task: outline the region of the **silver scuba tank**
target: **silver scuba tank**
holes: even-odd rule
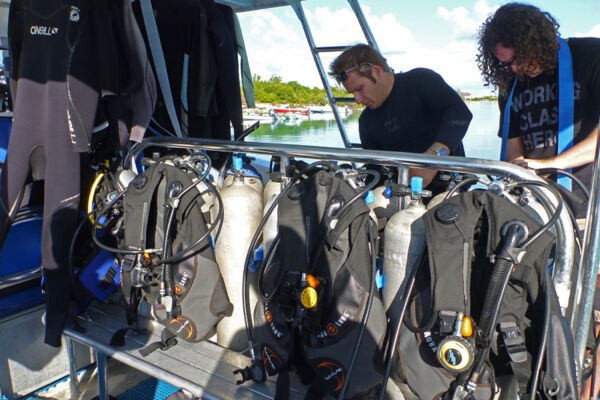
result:
[[[390,315],[395,315],[392,309],[401,304],[406,283],[406,279],[412,269],[419,260],[426,243],[424,222],[421,217],[427,211],[421,199],[427,192],[422,191],[422,177],[413,177],[411,181],[411,200],[407,207],[391,216],[385,227],[384,236],[383,272],[385,279],[385,284],[383,292],[383,301],[385,309],[390,311]]]
[[[538,200],[533,194],[529,188],[522,187],[523,192],[519,196],[517,200],[517,204],[521,205],[527,213],[535,219],[541,224],[545,224],[549,221],[550,217],[546,209]]]
[[[269,200],[275,195],[279,194],[282,189],[281,189],[283,182],[283,178],[281,172],[277,171],[272,171],[270,177],[269,181],[267,183],[264,187],[263,194],[263,201],[265,206]]]
[[[221,191],[224,215],[220,234],[215,243],[215,256],[220,268],[230,300],[234,307],[233,315],[220,321],[217,326],[217,343],[236,351],[241,351],[247,348],[247,344],[242,303],[243,269],[249,245],[262,218],[263,209],[262,196],[243,176],[242,172],[238,169],[233,181]],[[250,306],[252,309],[257,300],[257,289],[250,287]],[[213,206],[213,214],[218,210]],[[237,168],[240,162],[235,162]]]
[[[449,191],[445,191],[443,192],[438,194],[431,199],[428,203],[426,207],[427,211],[433,208],[442,202],[446,197],[449,193]]]
[[[278,234],[278,221],[277,216],[278,210],[278,206],[275,206],[275,208],[267,220],[264,226],[263,231],[263,247],[266,254],[272,242]],[[265,216],[267,212],[277,197],[278,193],[273,193],[270,198],[265,204],[263,211],[263,216]]]
[[[226,176],[222,184],[222,189],[223,189],[231,185],[237,172],[240,171],[244,181],[247,185],[253,189],[262,196],[264,188],[264,185],[261,177],[258,173],[254,168],[249,166],[243,165],[243,160],[239,157],[233,157],[233,161],[235,165],[234,166],[234,173],[229,172]]]

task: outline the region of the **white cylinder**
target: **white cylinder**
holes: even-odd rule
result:
[[[250,176],[244,176],[243,179],[245,184],[254,190],[262,196],[264,187],[262,180],[258,178]],[[234,179],[234,175],[227,175],[224,180],[222,185],[222,189],[229,187],[233,183]]]
[[[426,209],[429,210],[433,208],[442,202],[443,202],[447,195],[448,195],[449,191],[445,191],[443,192],[438,194],[431,199],[427,204]]]
[[[243,271],[247,250],[261,220],[263,211],[262,192],[260,193],[243,179],[236,177],[231,183],[221,191],[221,197],[223,202],[224,218],[220,234],[215,245],[215,256],[220,268],[230,300],[234,307],[233,315],[223,319],[217,324],[217,340],[218,344],[236,351],[242,351],[247,348],[247,340],[244,321],[242,302],[242,293]],[[257,300],[256,289],[250,288],[250,301],[251,311]],[[213,214],[218,210],[213,206]]]
[[[378,218],[383,218],[388,219],[392,214],[390,206],[390,199],[385,196],[383,192],[387,189],[387,186],[382,185],[376,187],[373,189],[374,201],[368,205],[375,213]]]
[[[550,217],[546,209],[529,190],[524,188],[524,193],[520,196],[527,203],[523,207],[526,212],[535,219],[538,223],[543,224],[547,223],[549,221]],[[522,204],[520,200],[518,204]]]
[[[263,247],[265,256],[266,256],[271,245],[278,233],[278,206],[276,206],[264,225],[263,234]],[[264,216],[274,201],[278,197],[275,193],[268,201],[265,205],[263,215]]]
[[[399,307],[403,298],[407,277],[412,269],[419,261],[426,242],[424,225],[422,217],[426,210],[421,201],[411,202],[407,208],[396,213],[389,219],[384,231],[384,248],[383,271],[385,279],[385,286],[383,292],[383,301],[387,311],[392,306]],[[397,314],[390,311],[391,315]]]
[[[281,191],[283,182],[279,181],[269,180],[265,186],[264,185],[263,196],[263,201],[265,205],[266,205],[269,200],[275,195],[279,194]]]

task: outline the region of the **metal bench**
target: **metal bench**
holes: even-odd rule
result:
[[[78,397],[76,370],[72,362],[75,358],[74,341],[90,347],[96,354],[98,372],[99,400],[108,400],[107,356],[130,367],[182,389],[201,399],[273,399],[275,392],[275,380],[271,379],[264,383],[248,383],[237,385],[234,370],[248,366],[251,362],[248,357],[224,348],[210,341],[193,344],[182,341],[165,351],[157,350],[144,358],[138,351],[148,344],[159,340],[162,326],[148,319],[140,325],[147,325],[148,333],[129,333],[126,338],[124,347],[109,346],[113,333],[126,326],[124,310],[114,305],[102,304],[88,310],[89,318],[79,318],[80,326],[85,329],[84,334],[71,326],[64,331],[70,362],[71,389],[73,397]],[[290,391],[290,399],[303,399],[306,391],[293,381]]]

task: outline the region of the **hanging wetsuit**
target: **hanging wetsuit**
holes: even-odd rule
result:
[[[80,185],[80,152],[89,151],[101,94],[114,96],[127,93],[134,98],[145,76],[142,70],[144,63],[140,62],[125,67],[119,63],[114,38],[115,29],[113,25],[116,18],[121,22],[126,18],[111,14],[109,3],[114,3],[113,9],[125,10],[116,3],[124,0],[95,1],[91,0],[75,0],[67,4],[60,0],[13,0],[10,5],[9,24],[9,43],[11,63],[11,82],[14,105],[13,122],[5,168],[2,173],[2,198],[5,211],[11,208],[30,171],[35,179],[45,179],[44,208],[44,220],[42,230],[42,262],[44,269],[47,304],[45,343],[60,347],[60,335],[67,319],[71,295],[68,273],[68,251],[78,217]],[[144,113],[137,109],[127,123],[140,122],[139,115]],[[122,85],[123,78],[137,76],[139,81]]]

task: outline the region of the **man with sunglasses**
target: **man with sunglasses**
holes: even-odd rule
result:
[[[358,44],[345,50],[331,63],[329,74],[342,84],[349,93],[353,94],[357,103],[366,106],[359,119],[359,132],[363,149],[386,150],[432,154],[465,156],[462,140],[472,118],[472,114],[460,97],[438,74],[429,69],[419,68],[395,75],[388,65],[385,58],[375,49],[365,44]],[[437,170],[411,168],[410,175],[423,177],[424,186],[429,185],[436,176]],[[435,184],[428,187],[436,192],[443,190],[436,179]]]
[[[515,3],[510,3],[501,7],[482,24],[479,33],[479,50],[477,61],[486,85],[497,88],[499,92],[499,104],[501,112],[499,137],[506,131],[505,160],[527,168],[536,169],[572,169],[573,174],[589,188],[598,133],[598,122],[600,115],[600,38],[570,38],[563,41],[558,31],[559,25],[550,14],[530,5]],[[585,218],[586,204],[582,189],[578,185],[571,183],[571,192],[567,193],[578,218]],[[562,135],[570,129],[570,136]]]

